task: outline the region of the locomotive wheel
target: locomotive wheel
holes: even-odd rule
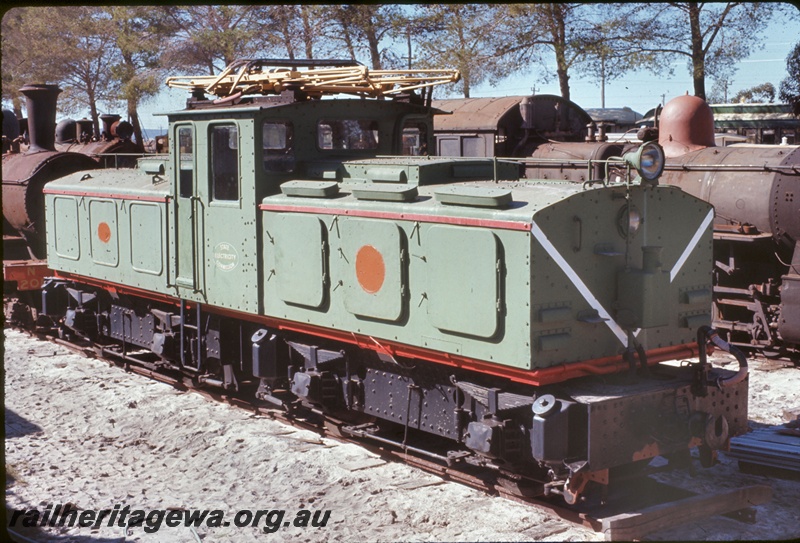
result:
[[[717,462],[717,451],[716,451],[705,445],[700,445],[698,448],[699,455],[699,459],[702,467],[707,468],[713,467]]]
[[[772,359],[777,359],[782,358],[787,356],[787,354],[783,349],[775,350],[765,350],[767,349],[761,351],[761,353],[765,358]]]

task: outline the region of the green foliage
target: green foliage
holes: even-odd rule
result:
[[[768,82],[763,84],[739,91],[732,99],[732,103],[773,103],[775,98],[776,91],[774,86]]]
[[[315,59],[320,48],[320,37],[325,27],[326,20],[323,14],[325,8],[321,6],[303,4],[299,5],[276,5],[272,7],[269,15],[275,27],[275,38],[274,43],[277,57],[285,56],[280,51],[285,50],[286,57],[290,59],[300,58]]]
[[[788,76],[781,82],[779,90],[779,99],[792,105],[794,116],[800,116],[800,42],[798,42],[787,57],[787,68]]]
[[[558,79],[563,98],[569,98],[569,80],[575,72],[602,85],[635,69],[668,74],[674,58],[686,58],[695,79],[695,94],[705,96],[705,77],[730,80],[738,61],[760,45],[759,33],[776,13],[785,13],[784,4],[728,2],[718,3],[673,2],[624,4],[558,3],[524,4],[398,4],[125,6],[59,6],[14,8],[5,13],[2,23],[2,99],[12,101],[19,111],[18,87],[30,82],[53,82],[64,88],[59,105],[63,111],[88,112],[96,118],[99,103],[114,107],[124,103],[134,124],[138,105],[159,92],[166,73],[217,73],[234,59],[263,57],[316,58],[352,58],[376,69],[453,67],[463,74],[457,89],[467,97],[475,86],[485,82],[495,85],[510,74],[539,67],[533,80]],[[789,59],[790,77],[781,84],[781,97],[800,94],[797,53]]]
[[[391,4],[344,4],[325,7],[325,15],[332,24],[325,25],[323,31],[323,39],[327,48],[333,51],[345,50],[349,59],[360,60],[373,69],[387,69],[397,66],[400,62],[397,56],[391,51],[391,47],[400,30],[397,23],[404,19],[399,6]],[[333,56],[342,57],[341,53]]]
[[[240,58],[253,58],[263,51],[273,46],[276,40],[276,34],[272,32],[274,24],[267,7],[248,5],[196,5],[194,6],[171,6],[160,8],[167,11],[169,19],[174,28],[174,34],[160,46],[165,49],[163,53],[163,64],[171,67],[189,71],[199,70],[210,75],[217,73],[233,61]]]
[[[644,69],[654,72],[659,71],[663,73],[663,69],[654,62],[654,53],[643,50],[620,47],[620,43],[635,33],[641,38],[631,24],[627,11],[616,5],[604,4],[543,3],[539,4],[513,4],[505,6],[503,18],[505,22],[502,34],[504,42],[497,50],[505,59],[510,71],[521,71],[530,68],[531,64],[542,66],[535,79],[547,82],[552,76],[552,65],[554,59],[562,97],[570,99],[569,82],[572,72],[591,77],[601,86],[606,82],[621,77],[630,70]]]
[[[497,53],[507,38],[504,29],[504,6],[492,4],[445,4],[427,4],[419,8],[413,22],[414,27],[418,32],[420,43],[418,49],[418,68],[439,68],[445,66],[457,69],[461,72],[461,80],[454,88],[468,98],[472,88],[488,80],[493,86],[512,70],[508,56]]]
[[[775,14],[783,10],[785,6],[775,3],[752,2],[703,3],[691,2],[669,2],[646,4],[616,4],[621,18],[627,20],[632,31],[629,35],[620,37],[619,47],[626,51],[656,54],[664,66],[678,58],[686,59],[688,68],[694,80],[694,92],[696,96],[706,98],[705,77],[720,79],[734,72],[736,63],[756,49],[763,47],[761,33]]]

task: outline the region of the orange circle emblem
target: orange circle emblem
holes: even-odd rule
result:
[[[108,243],[111,238],[111,230],[109,226],[106,222],[102,222],[98,225],[97,234],[99,239],[104,243]]]
[[[385,276],[385,267],[383,258],[380,252],[371,245],[365,245],[360,248],[357,253],[355,266],[357,279],[362,289],[371,294],[378,292],[381,288],[384,282]]]

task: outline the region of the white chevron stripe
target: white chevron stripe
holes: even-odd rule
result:
[[[628,348],[628,338],[626,332],[614,321],[578,275],[561,255],[538,225],[532,221],[531,232],[547,252],[564,272],[592,308],[596,310],[605,323],[624,346]]]
[[[670,283],[674,280],[677,275],[698,243],[701,237],[708,227],[714,217],[714,209],[712,208],[700,225],[692,238],[670,272]]]

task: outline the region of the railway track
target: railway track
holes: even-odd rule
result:
[[[282,409],[269,404],[257,403],[175,372],[157,371],[152,363],[136,358],[136,353],[128,353],[113,345],[94,345],[80,339],[54,337],[44,333],[27,331],[34,337],[53,342],[83,356],[95,358],[128,371],[165,383],[181,391],[192,391],[210,400],[226,403],[254,414],[262,416],[342,442],[356,443],[387,461],[402,462],[441,478],[473,488],[489,495],[495,495],[534,507],[603,534],[606,540],[625,540],[638,539],[650,533],[694,520],[721,514],[740,522],[755,523],[755,507],[772,499],[770,486],[753,485],[705,494],[699,494],[657,481],[649,476],[671,466],[650,467],[623,480],[617,480],[599,500],[568,506],[563,504],[558,496],[547,498],[532,495],[532,483],[517,475],[471,464],[463,458],[448,456],[445,450],[425,449],[417,445],[370,434],[370,424],[352,425],[315,410]]]

